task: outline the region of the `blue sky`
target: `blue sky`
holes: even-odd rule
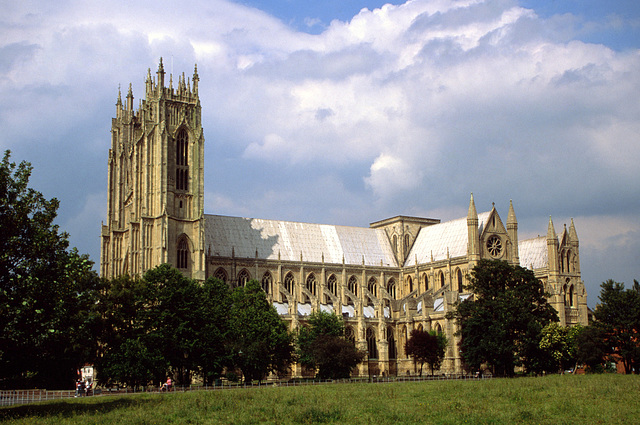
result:
[[[155,69],[161,56],[169,73],[190,75],[198,63],[205,140],[205,212],[218,214],[364,226],[371,222],[400,214],[449,219],[464,217],[472,191],[479,211],[489,211],[493,202],[504,219],[511,198],[518,218],[521,239],[545,234],[550,215],[558,232],[574,218],[580,241],[582,276],[588,289],[590,306],[596,305],[600,282],[610,278],[630,284],[640,277],[640,15],[637,1],[417,0],[387,4],[371,1],[303,1],[153,0],[127,1],[36,1],[4,4],[0,32],[0,150],[11,149],[14,161],[27,160],[35,166],[31,184],[46,195],[61,200],[58,222],[70,235],[71,244],[98,262],[100,223],[106,215],[106,182],[110,124],[119,87],[132,83],[136,104],[142,97],[147,68]]]

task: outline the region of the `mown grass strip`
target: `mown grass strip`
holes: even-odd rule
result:
[[[501,379],[478,381],[437,381],[379,384],[351,384],[296,387],[276,387],[255,389],[164,394],[146,394],[66,400],[0,409],[0,420],[10,424],[102,424],[350,424],[576,424],[623,424],[636,423],[640,413],[640,376],[605,375],[570,376],[566,375],[535,378]]]

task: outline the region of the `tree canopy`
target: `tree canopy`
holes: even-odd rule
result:
[[[252,279],[243,287],[235,288],[231,296],[231,306],[229,319],[230,345],[234,365],[241,370],[246,380],[262,380],[270,373],[282,374],[286,373],[293,358],[293,336],[273,306],[268,302],[267,298],[258,281]]]
[[[485,362],[493,368],[494,374],[501,376],[510,376],[514,374],[514,367],[521,363],[528,372],[540,372],[542,351],[539,347],[542,328],[549,323],[558,320],[555,310],[548,304],[543,285],[535,276],[532,271],[518,266],[511,266],[506,261],[481,260],[471,272],[471,281],[467,288],[474,293],[474,297],[462,301],[448,317],[457,319],[461,339],[460,348],[464,362],[472,371],[479,371]]]
[[[443,334],[439,334],[434,331],[427,331],[415,329],[411,331],[409,339],[405,342],[405,351],[407,355],[413,358],[414,364],[420,364],[420,368],[419,375],[422,376],[422,370],[425,363],[430,367],[432,376],[435,369],[439,369],[444,358],[447,344],[447,337]]]
[[[86,255],[81,255],[74,249],[68,250],[68,235],[60,230],[54,222],[59,204],[56,198],[48,200],[39,192],[28,186],[32,168],[28,162],[22,162],[18,165],[10,161],[10,152],[6,151],[0,166],[0,330],[0,381],[2,386],[39,386],[58,387],[72,385],[77,369],[92,350],[95,340],[92,336],[98,318],[90,312],[100,287],[100,280],[92,268],[92,263]]]
[[[609,352],[610,360],[621,362],[626,373],[632,373],[635,369],[636,373],[640,373],[640,285],[636,279],[632,288],[626,290],[623,283],[616,282],[610,279],[601,284],[600,302],[596,307],[594,314],[596,321],[594,325],[600,327],[604,336]]]
[[[304,366],[318,370],[318,379],[333,379],[348,378],[351,372],[365,357],[366,353],[357,349],[353,343],[345,338],[345,328],[342,319],[334,313],[320,311],[312,313],[309,317],[307,325],[300,328],[297,337],[299,361]]]

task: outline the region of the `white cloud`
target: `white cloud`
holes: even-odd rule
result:
[[[637,49],[621,52],[579,40],[588,23],[571,14],[544,19],[510,0],[412,0],[402,5],[362,11],[347,22],[334,20],[319,36],[296,32],[265,12],[223,0],[194,0],[181,4],[145,1],[108,3],[77,1],[13,3],[5,9],[0,47],[0,149],[12,148],[15,160],[37,158],[35,166],[46,168],[59,188],[62,202],[77,202],[68,213],[76,217],[105,181],[109,131],[118,85],[132,82],[136,103],[142,96],[147,67],[154,73],[158,58],[163,55],[166,70],[189,75],[197,61],[206,141],[206,188],[212,193],[207,212],[278,217],[286,210],[287,218],[329,220],[365,223],[409,211],[456,211],[460,204],[466,212],[469,191],[498,202],[513,198],[530,216],[572,214],[636,218],[640,200],[640,150],[637,145],[640,87],[640,56]],[[87,193],[63,183],[62,176],[81,161],[96,177]],[[42,150],[56,146],[60,160],[48,163]],[[98,252],[98,224],[94,233],[76,237],[91,240]],[[310,196],[327,189],[332,196]],[[592,237],[603,244],[605,234]]]

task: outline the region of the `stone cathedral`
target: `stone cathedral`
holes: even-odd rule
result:
[[[101,233],[101,275],[110,278],[126,273],[136,275],[163,263],[169,263],[198,281],[214,275],[233,287],[257,279],[279,314],[294,329],[302,325],[308,315],[315,311],[333,312],[343,317],[348,337],[369,355],[356,373],[362,375],[404,375],[415,372],[413,361],[404,354],[404,343],[413,328],[444,332],[450,341],[441,373],[454,373],[462,370],[454,323],[444,317],[456,301],[473,296],[463,289],[468,273],[481,258],[498,259],[532,269],[551,295],[549,301],[557,311],[562,325],[587,324],[587,294],[580,274],[579,241],[573,221],[558,234],[550,217],[546,236],[519,241],[516,215],[512,202],[508,207],[506,225],[496,208],[478,213],[471,194],[467,217],[445,222],[429,218],[398,216],[371,223],[367,228],[223,216],[204,213],[204,139],[198,90],[199,77],[196,68],[190,80],[181,74],[175,88],[172,76],[166,81],[161,59],[156,73],[147,72],[144,98],[135,110],[131,84],[124,103],[119,92],[113,120],[108,161],[108,214]],[[297,366],[292,373],[299,376],[303,371]]]

